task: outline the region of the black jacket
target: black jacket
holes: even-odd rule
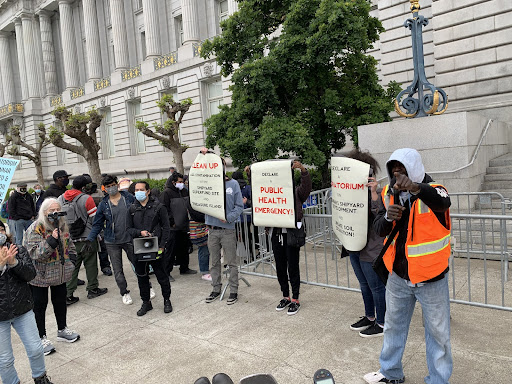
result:
[[[188,231],[189,223],[188,213],[189,201],[189,191],[184,188],[180,190],[171,183],[163,192],[162,201],[168,213],[171,230],[177,230]]]
[[[411,195],[409,204],[404,205],[405,209],[402,213],[402,217],[397,224],[399,227],[398,233],[395,239],[396,243],[396,253],[393,267],[393,271],[399,276],[404,279],[409,280],[408,269],[408,265],[405,253],[405,247],[408,231],[408,225],[410,213],[410,207],[415,200],[420,199],[432,210],[440,222],[446,226],[445,219],[445,211],[449,208],[451,203],[448,194],[440,193],[435,188],[428,184],[434,180],[426,173],[423,182],[419,183],[420,191],[417,195]],[[386,236],[390,234],[393,226],[393,222],[387,221],[385,217],[386,213],[386,209],[381,199],[379,199],[379,210],[373,224],[375,232],[380,236]],[[435,281],[441,279],[447,271],[447,270],[440,275],[428,281]],[[399,202],[394,203],[399,205]]]
[[[32,197],[29,193],[22,194],[17,191],[14,191],[13,195],[9,198],[8,205],[9,216],[14,220],[19,220],[21,219],[28,220],[36,216],[35,205]]]
[[[36,270],[28,253],[25,247],[20,246],[16,256],[18,263],[15,267],[9,268],[0,276],[0,321],[10,320],[24,314],[33,308],[33,302],[31,292],[28,283],[36,277]],[[0,274],[2,273],[0,268]]]
[[[68,189],[65,187],[60,187],[55,184],[51,184],[47,190],[45,191],[43,196],[43,200],[49,197],[52,197],[57,198],[63,194]]]
[[[127,232],[134,238],[141,237],[141,231],[146,230],[159,238],[159,248],[164,248],[170,237],[170,230],[168,214],[163,204],[158,202],[150,195],[149,200],[145,206],[142,206],[140,202],[136,201],[130,206],[127,218]]]

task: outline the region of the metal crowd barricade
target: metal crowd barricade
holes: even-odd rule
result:
[[[452,213],[452,254],[457,257],[451,257],[449,277],[452,302],[497,309],[512,311],[512,281],[507,280],[509,262],[511,257],[508,251],[507,240],[510,235],[508,229],[512,224],[512,216],[502,215],[489,215]],[[332,215],[323,213],[305,213],[304,220],[307,237],[306,245],[301,248],[301,262],[300,266],[302,283],[359,292],[359,284],[353,272],[349,257],[341,257],[342,248],[332,229]],[[240,258],[240,270],[242,274],[276,278],[276,274],[270,234],[265,228],[256,228],[251,224],[250,208],[243,213],[241,222],[237,224],[238,232],[237,252]],[[485,227],[491,232],[482,231]],[[475,240],[480,235],[479,242]]]

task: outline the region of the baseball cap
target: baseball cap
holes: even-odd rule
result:
[[[56,180],[61,177],[68,177],[73,175],[69,174],[64,170],[57,170],[53,175],[53,179]]]
[[[72,183],[73,188],[79,190],[80,190],[84,187],[91,182],[86,176],[80,175],[76,177],[75,177]]]
[[[25,187],[26,188],[27,187],[27,183],[22,183],[24,182],[20,183],[16,186],[19,187]]]

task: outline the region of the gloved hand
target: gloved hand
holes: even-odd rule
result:
[[[93,251],[94,249],[94,245],[92,241],[88,240],[86,240],[81,250],[81,252],[85,253],[89,253]]]

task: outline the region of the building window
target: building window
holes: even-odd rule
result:
[[[112,28],[107,29],[107,35],[109,43],[108,46],[108,51],[110,68],[110,72],[113,73],[114,72],[116,67],[115,60],[114,45],[113,41]]]
[[[140,39],[141,37],[141,44],[142,56],[142,60],[145,60],[147,56],[146,41],[146,39],[145,32],[141,32]]]
[[[207,84],[207,94],[208,118],[215,114],[219,113],[219,106],[223,104],[223,96],[222,81],[218,79],[218,81]]]
[[[104,149],[106,157],[109,158],[115,157],[115,143],[113,127],[111,110],[109,109],[105,112],[104,125],[104,130],[105,144]]]
[[[220,1],[219,2],[219,22],[221,22],[225,20],[229,17],[229,12],[228,1],[226,0],[222,0]]]
[[[137,121],[143,121],[143,117],[141,105],[141,101],[140,100],[133,103],[133,114],[134,118],[133,120],[135,148],[137,154],[146,152],[146,146],[145,135],[139,131],[136,127]]]
[[[177,47],[179,47],[183,45],[184,40],[183,27],[182,17],[181,15],[177,17],[176,16],[175,21],[176,37]]]

